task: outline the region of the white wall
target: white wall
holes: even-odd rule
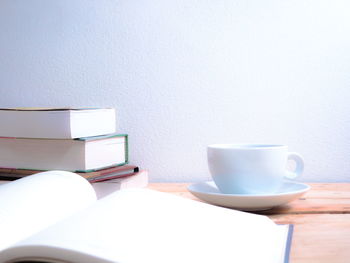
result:
[[[264,0],[104,0],[1,0],[0,8],[0,107],[35,106],[114,106],[118,109],[119,130],[130,134],[132,162],[148,169],[153,181],[198,181],[209,179],[206,162],[206,144],[220,142],[263,142],[288,144],[290,150],[300,152],[306,160],[305,174],[300,181],[350,181],[350,5],[348,1],[329,0],[323,1],[300,0],[294,1]]]

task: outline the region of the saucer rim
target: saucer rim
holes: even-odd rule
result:
[[[271,196],[275,197],[289,195],[293,195],[306,192],[310,190],[311,186],[307,184],[299,182],[294,182],[288,181],[284,183],[290,184],[299,185],[303,186],[303,188],[299,190],[282,192],[283,193],[278,193],[258,194],[227,194],[219,192],[218,193],[201,191],[197,191],[192,188],[193,186],[203,184],[214,183],[215,186],[215,184],[213,180],[208,180],[210,181],[206,181],[195,183],[193,183],[187,186],[187,190],[191,192],[199,193],[200,194],[204,193],[208,195],[217,196],[224,196],[229,197],[227,196],[238,197],[271,197]]]

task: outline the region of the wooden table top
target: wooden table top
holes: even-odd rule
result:
[[[290,259],[291,263],[326,263],[350,262],[350,183],[310,183],[311,190],[298,199],[286,205],[261,213],[267,215],[277,223],[284,224],[294,224],[294,231]],[[148,188],[173,194],[200,201],[187,190],[188,183],[151,183]]]

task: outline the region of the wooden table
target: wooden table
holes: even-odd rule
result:
[[[337,263],[339,262],[350,263],[350,183],[311,183],[311,190],[300,198],[286,205],[285,205],[263,213],[267,215],[277,223],[290,224],[294,224],[294,232],[290,260],[291,263],[321,263],[325,262],[330,263]],[[154,183],[149,185],[149,188],[170,193],[192,199],[199,200],[186,190],[188,184],[184,183]]]

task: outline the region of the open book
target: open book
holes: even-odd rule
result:
[[[289,226],[277,225],[267,217],[223,208],[148,189],[127,189],[118,191],[98,200],[91,185],[82,177],[70,172],[52,171],[33,175],[0,186],[0,263],[22,262],[77,263],[177,263],[181,262],[202,263],[254,262],[279,263],[288,261],[288,244],[290,230]]]

